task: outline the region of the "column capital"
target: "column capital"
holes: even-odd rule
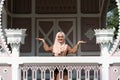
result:
[[[21,43],[24,44],[24,41],[26,34],[25,35],[26,29],[5,29],[7,40],[7,44],[12,44],[10,43],[14,44],[13,43],[17,44]]]
[[[114,28],[112,29],[94,29],[96,38],[96,43],[98,44],[102,44],[111,42],[112,43],[113,42],[113,38],[115,29]]]
[[[11,44],[10,45],[12,49],[12,56],[17,57],[19,56],[19,51],[20,53],[19,49],[20,47],[20,43],[24,44],[24,41],[26,34],[25,35],[26,29],[5,29],[5,31],[7,39],[7,44]]]
[[[95,29],[94,32],[95,30],[96,42],[98,44],[100,44],[101,51],[101,55],[104,56],[108,56],[108,54],[109,56],[108,51],[110,47],[110,43],[113,43],[113,38],[115,29],[114,28],[112,29]]]

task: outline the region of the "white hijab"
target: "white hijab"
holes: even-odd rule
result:
[[[61,53],[62,52],[66,50],[67,48],[67,44],[65,44],[65,34],[63,32],[59,32],[56,34],[55,41],[53,46],[53,50],[54,56],[59,56]],[[58,42],[58,37],[61,33],[62,34],[64,38],[64,41],[62,45]]]

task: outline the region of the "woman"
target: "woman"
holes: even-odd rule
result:
[[[78,52],[77,51],[78,47],[80,43],[87,43],[84,41],[78,41],[76,45],[72,48],[68,45],[65,43],[65,34],[62,32],[58,32],[56,35],[54,44],[53,45],[49,47],[48,45],[43,38],[37,38],[35,39],[39,40],[43,42],[43,47],[45,51],[51,51],[52,52],[54,56],[67,56],[67,54],[72,53]],[[55,73],[55,80],[59,80],[59,71],[56,69],[54,73]],[[67,70],[64,70],[64,74],[63,72],[64,77],[63,75],[64,80],[68,80],[67,77],[68,77],[67,74]]]
[[[72,53],[73,53],[77,52],[79,44],[83,43],[87,43],[84,41],[78,41],[76,45],[72,48],[67,44],[65,42],[65,34],[62,32],[58,32],[56,35],[54,44],[53,45],[49,47],[48,45],[43,38],[36,38],[36,40],[39,40],[43,42],[43,47],[45,51],[51,51],[52,52],[54,56],[67,56],[67,54]]]
[[[56,35],[54,44],[53,45],[49,47],[48,45],[43,38],[37,38],[35,39],[39,40],[43,42],[43,47],[45,51],[51,51],[52,52],[54,56],[67,56],[67,54],[72,53],[78,52],[77,51],[78,47],[80,43],[87,43],[84,41],[78,41],[76,45],[72,48],[67,44],[65,42],[65,34],[62,32],[58,32]],[[59,80],[59,72],[56,68],[55,73],[55,80]],[[67,77],[68,77],[67,74],[67,70],[64,70],[64,74],[63,72],[64,77],[63,75],[64,80],[68,80]]]

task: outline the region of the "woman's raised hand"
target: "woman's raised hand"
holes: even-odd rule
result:
[[[40,40],[40,41],[44,42],[46,41],[42,38],[36,38],[36,40]]]
[[[86,43],[86,41],[83,41],[81,40],[77,42],[78,45],[82,43]]]

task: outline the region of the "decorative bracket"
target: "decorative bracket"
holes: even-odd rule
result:
[[[108,55],[108,51],[110,47],[110,43],[113,43],[113,38],[115,29],[114,28],[112,29],[95,29],[94,32],[95,30],[96,39],[96,43],[99,44],[100,44],[101,52],[101,54],[105,56],[106,55]]]
[[[19,55],[20,50],[19,52],[20,44],[20,43],[24,44],[24,40],[26,35],[25,32],[26,34],[26,29],[5,29],[7,40],[7,44],[11,44],[10,45],[12,49],[12,55],[18,57]]]

